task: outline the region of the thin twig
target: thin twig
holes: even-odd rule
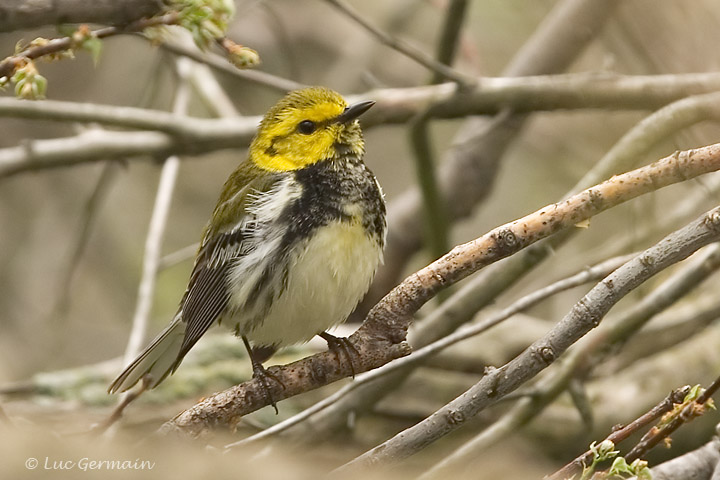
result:
[[[400,39],[396,38],[384,31],[362,16],[354,9],[343,0],[326,0],[331,4],[374,36],[382,43],[422,65],[441,77],[455,82],[462,86],[473,84],[476,80],[474,77],[460,73],[444,64],[437,61],[423,51]]]
[[[160,258],[158,265],[158,271],[162,271],[185,261],[192,260],[197,253],[199,247],[199,243],[192,244],[170,253]]]
[[[709,399],[720,389],[720,376],[713,381],[713,382],[698,398],[690,402],[671,420],[658,429],[653,429],[624,457],[629,464],[636,459],[643,457],[650,450],[667,438],[681,426],[694,418],[703,414],[707,410],[704,406]]]
[[[108,192],[117,171],[118,165],[114,162],[108,161],[103,167],[94,189],[85,205],[80,225],[76,230],[77,236],[74,242],[74,248],[64,273],[59,284],[59,291],[53,312],[57,318],[65,318],[69,309],[71,288],[75,273],[86,248],[101,204]]]
[[[463,23],[467,9],[468,4],[468,0],[450,0],[445,17],[436,52],[436,57],[439,63],[450,66],[454,60],[458,45]],[[439,83],[445,78],[438,72],[434,71],[431,78],[430,83],[435,84]]]
[[[673,409],[676,404],[682,403],[684,398],[690,390],[690,386],[685,386],[674,390],[664,399],[645,413],[627,425],[614,429],[612,433],[607,436],[604,441],[611,441],[615,446],[650,423],[655,421],[665,414]],[[579,473],[588,466],[593,457],[593,452],[588,450],[560,469],[551,475],[547,477],[547,480],[562,480],[570,478]]]
[[[19,52],[0,61],[0,78],[5,77],[10,77],[17,67],[30,60],[34,60],[44,56],[58,53],[73,48],[75,40],[71,37],[68,36],[49,40],[45,45],[29,47]],[[133,33],[152,27],[163,25],[176,25],[180,17],[177,12],[171,12],[164,15],[138,20],[124,26],[117,26],[105,27],[91,32],[91,35],[96,38],[101,39],[120,34]]]
[[[444,199],[440,193],[436,177],[436,167],[433,157],[432,145],[427,113],[420,113],[409,123],[409,138],[415,161],[416,174],[420,190],[422,195],[426,245],[432,259],[437,259],[449,250],[449,226],[447,210]]]
[[[202,52],[196,48],[188,46],[181,45],[175,42],[160,43],[160,48],[164,49],[174,54],[187,57],[199,63],[205,64],[214,69],[238,78],[276,91],[285,92],[302,88],[306,85],[265,72],[258,70],[239,69],[233,66],[220,56],[211,52]]]
[[[360,386],[365,385],[400,369],[416,365],[433,355],[455,344],[484,332],[516,314],[521,312],[554,295],[567,290],[604,277],[634,256],[630,254],[607,260],[597,265],[587,268],[576,274],[553,283],[522,297],[506,308],[491,315],[475,324],[459,330],[418,350],[407,356],[393,361],[381,367],[358,376],[353,382],[345,386],[330,396],[299,413],[248,438],[226,445],[226,449],[244,445],[270,436],[279,434],[333,404]]]
[[[119,402],[108,417],[100,423],[91,428],[90,432],[96,434],[103,434],[121,418],[124,411],[130,404],[138,398],[146,391],[149,384],[147,377],[143,377],[139,388],[126,392],[121,398]]]

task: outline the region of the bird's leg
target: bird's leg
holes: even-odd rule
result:
[[[348,361],[353,379],[355,376],[355,372],[356,372],[353,360],[353,355],[358,357],[361,355],[351,342],[345,337],[337,337],[325,332],[317,334],[324,339],[328,344],[328,348],[336,353],[339,362],[340,360],[340,351]]]
[[[266,351],[262,348],[257,351],[251,347],[247,338],[243,335],[241,337],[248,352],[251,361],[253,372],[253,378],[257,379],[262,387],[265,399],[274,409],[277,415],[279,412],[277,406],[268,384],[268,378],[272,379],[285,389],[285,385],[274,375],[268,372],[263,366],[259,358],[268,359],[272,354],[265,356],[261,353]]]

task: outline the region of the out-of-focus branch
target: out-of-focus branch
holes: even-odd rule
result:
[[[362,16],[343,0],[326,0],[332,5],[354,21],[375,37],[382,43],[422,65],[443,78],[453,81],[461,85],[471,84],[475,82],[475,78],[471,76],[463,74],[434,59],[423,51],[400,39],[394,37],[373,24]]]
[[[616,110],[636,110],[655,109],[688,96],[720,90],[720,74],[716,73],[637,76],[582,74],[512,78],[482,78],[478,87],[461,94],[455,93],[452,84],[373,90],[360,95],[348,96],[350,102],[358,98],[375,100],[377,104],[362,118],[365,127],[391,123],[405,123],[427,108],[431,118],[457,118],[466,116],[496,113],[509,106],[514,111],[543,111],[598,108]],[[228,135],[247,134],[259,121],[260,117],[249,117],[232,121],[196,118],[139,108],[47,100],[42,102],[28,102],[11,98],[0,98],[0,117],[11,117],[57,121],[94,122],[121,127],[154,130],[185,136],[190,140],[207,135]]]
[[[0,98],[0,116],[58,121],[91,122],[128,128],[155,130],[169,135],[152,132],[125,133],[121,132],[87,132],[75,137],[29,141],[23,146],[0,149],[0,178],[25,171],[64,166],[110,158],[204,153],[226,148],[239,148],[247,146],[254,134],[259,117],[247,117],[231,119],[202,119],[137,108],[55,101],[30,102],[9,98]],[[694,93],[720,89],[720,73],[636,77],[610,76],[599,80],[593,75],[574,75],[551,77],[482,79],[485,86],[470,95],[469,102],[476,100],[478,110],[468,112],[468,105],[458,101],[449,84],[403,89],[376,90],[362,95],[363,99],[376,98],[378,103],[369,113],[365,126],[404,122],[430,105],[433,113],[449,118],[470,113],[490,113],[502,108],[507,102],[514,103],[521,96],[528,102],[524,108],[552,109],[561,108],[653,108]],[[696,112],[694,118],[714,116],[716,108],[714,103],[701,103],[699,99],[691,102]],[[409,252],[389,246],[386,255],[388,266],[399,258],[403,266]],[[486,132],[495,139],[511,133],[501,121]],[[528,97],[564,99],[561,103],[530,100]],[[452,195],[461,195],[462,186],[458,186]],[[406,231],[403,220],[396,230]],[[454,199],[456,208],[462,199]],[[416,238],[409,230],[408,239]],[[444,191],[449,185],[441,181]],[[459,212],[450,209],[453,217]],[[391,278],[384,276],[381,283]]]
[[[440,36],[436,51],[436,57],[439,62],[445,65],[451,65],[456,53],[459,41],[462,26],[466,13],[468,5],[468,0],[451,0],[448,4],[443,26]],[[443,76],[438,72],[433,72],[430,83],[435,84],[439,83],[443,80]]]
[[[486,266],[552,234],[581,222],[600,212],[650,191],[706,173],[720,169],[720,143],[710,146],[675,154],[647,166],[615,177],[559,203],[551,205],[518,220],[496,228],[480,238],[454,248],[450,253],[410,276],[373,308],[364,323],[349,339],[360,354],[355,372],[376,368],[399,356],[409,353],[405,340],[414,313],[438,292]],[[214,426],[231,424],[240,417],[267,404],[267,396],[262,394],[261,384],[254,379],[210,397],[182,413],[166,425],[165,431],[179,431],[191,436],[200,435]],[[279,381],[272,386],[272,397],[278,400],[321,386],[353,373],[345,361],[338,364],[337,357],[328,351],[286,366],[270,368],[270,373]],[[720,214],[707,217],[707,231],[711,232],[712,221],[720,222]],[[487,386],[482,395],[486,402],[495,396],[488,396]],[[676,257],[687,251],[679,248],[673,251]],[[539,371],[544,363],[538,361],[534,366]],[[562,343],[556,346],[562,351],[568,346]],[[541,355],[543,348],[530,350]]]
[[[598,325],[607,312],[622,298],[649,278],[673,264],[686,258],[699,248],[720,238],[720,207],[708,212],[687,226],[671,234],[660,242],[614,272],[582,298],[561,321],[557,324],[542,338],[536,341],[521,354],[503,367],[490,371],[474,386],[423,421],[404,431],[335,471],[345,473],[376,463],[395,463],[415,453],[463,425],[480,411],[488,407],[532,378],[551,364],[573,344]]]
[[[422,112],[409,123],[409,138],[415,161],[415,169],[423,202],[424,234],[425,243],[432,259],[438,258],[448,251],[448,244],[449,224],[445,199],[440,193],[436,177],[437,166],[433,158],[432,144],[427,112]]]
[[[141,278],[129,337],[123,357],[123,365],[129,364],[139,353],[147,333],[147,327],[154,297],[164,235],[180,165],[180,158],[173,155],[165,159],[160,172],[160,177],[145,243]],[[190,80],[192,61],[186,58],[178,58],[175,65],[178,78],[178,83],[172,109],[174,114],[184,114],[187,110],[190,99]],[[123,410],[148,387],[144,381],[139,392],[126,392],[121,396],[118,406],[101,428],[107,428],[120,418]]]
[[[65,272],[61,275],[56,302],[53,311],[53,318],[65,319],[70,303],[71,289],[77,267],[83,255],[95,223],[100,205],[106,196],[111,185],[116,176],[118,166],[113,162],[107,162],[104,166],[93,191],[85,206],[80,225],[76,230],[76,237],[73,250],[70,256]]]
[[[432,259],[438,258],[448,251],[449,246],[448,241],[449,225],[445,200],[440,193],[436,175],[437,167],[432,149],[429,108],[420,112],[410,121],[409,128],[410,143],[415,159],[415,167],[423,202],[423,214],[425,220],[424,239]],[[450,65],[454,57],[467,5],[467,0],[452,0],[448,7],[437,50],[437,59],[441,64]],[[431,84],[440,83],[444,78],[439,72],[435,71],[431,80]]]
[[[149,17],[161,12],[163,7],[163,2],[159,0],[95,0],[91,2],[84,0],[4,0],[0,5],[0,32],[6,32],[34,28],[42,26],[72,23],[87,23],[121,25],[127,24],[145,17]]]
[[[706,480],[716,480],[720,474],[720,439],[716,436],[714,439],[697,449],[653,467],[651,470],[653,480],[672,480],[683,479]]]
[[[205,64],[216,70],[243,80],[251,82],[281,92],[286,92],[297,89],[302,88],[306,85],[265,72],[258,70],[239,69],[228,63],[226,59],[212,52],[203,52],[192,46],[181,45],[176,42],[162,42],[159,47],[174,54],[187,57],[199,63]]]
[[[196,118],[169,112],[141,108],[47,100],[40,102],[31,102],[10,98],[0,98],[0,117],[12,117],[39,120],[84,122],[92,122],[111,126],[164,132],[179,137],[187,142],[192,142],[212,139],[216,140],[238,134],[247,144],[255,131],[259,118],[255,117],[227,119],[210,119]]]

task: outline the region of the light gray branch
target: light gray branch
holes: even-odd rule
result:
[[[681,479],[704,480],[717,480],[720,476],[720,439],[716,438],[697,449],[680,456],[667,461],[651,469],[653,480],[677,480]]]
[[[610,275],[576,303],[569,313],[542,338],[535,342],[516,358],[501,368],[491,371],[470,389],[423,421],[404,431],[337,470],[336,473],[354,471],[361,467],[379,463],[388,464],[395,463],[419,451],[445,435],[455,430],[477,414],[526,382],[550,365],[573,344],[598,325],[609,310],[628,293],[660,271],[684,259],[703,246],[720,239],[720,208],[715,208],[687,226],[667,236],[663,240],[617,270]]]
[[[376,368],[409,353],[405,339],[415,313],[438,292],[486,266],[508,256],[542,239],[585,220],[607,209],[648,192],[707,173],[720,169],[720,143],[674,154],[650,165],[619,175],[556,204],[549,205],[527,216],[498,227],[470,242],[457,246],[446,255],[410,276],[380,301],[371,311],[359,329],[348,339],[359,352],[357,373]],[[230,425],[242,416],[268,404],[266,395],[259,394],[260,383],[255,379],[209,397],[177,416],[163,428],[163,432],[176,432],[191,436],[198,436],[219,425]],[[314,389],[348,375],[352,372],[343,362],[337,363],[337,358],[327,351],[282,367],[272,367],[271,372],[279,383],[287,388],[275,388],[272,393],[276,401]]]
[[[545,257],[574,235],[576,230],[566,230],[508,259],[501,265],[493,265],[470,280],[426,318],[416,331],[412,342],[413,346],[424,346],[449,334],[473,317],[475,313],[493,301],[506,289],[542,262]],[[708,119],[720,119],[720,93],[710,93],[681,100],[669,105],[654,113],[642,121],[627,134],[603,157],[574,189],[585,188],[602,179],[633,166],[641,155],[658,142],[665,139],[677,130]],[[406,369],[358,389],[320,414],[313,417],[308,426],[315,431],[341,423],[347,412],[370,406],[381,399],[409,374],[410,370]],[[397,252],[401,257],[408,252]],[[306,434],[302,431],[293,433]]]
[[[261,117],[247,117],[228,119],[204,119],[139,108],[54,101],[30,102],[8,98],[0,98],[0,117],[8,117],[84,123],[95,122],[104,125],[164,132],[166,136],[151,132],[133,133],[111,132],[88,134],[58,139],[28,141],[25,146],[0,149],[0,178],[25,171],[69,165],[107,158],[205,153],[225,148],[239,148],[248,146]],[[485,78],[473,92],[456,95],[452,84],[372,91],[356,97],[348,97],[351,102],[357,97],[374,99],[378,102],[364,121],[365,127],[386,123],[402,123],[429,106],[431,114],[447,118],[472,114],[492,113],[508,105],[518,109],[601,108],[634,109],[654,108],[690,94],[720,89],[720,73],[628,77],[624,76],[569,75],[516,78]],[[413,229],[399,219],[399,229],[410,239],[414,237]],[[714,103],[707,103],[705,109],[714,110]],[[401,260],[408,252],[396,253]],[[453,206],[462,203],[459,199],[454,199]],[[455,191],[464,190],[456,186]]]

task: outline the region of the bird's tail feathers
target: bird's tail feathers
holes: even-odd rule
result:
[[[108,389],[109,393],[123,392],[135,385],[140,379],[149,374],[150,382],[147,389],[153,389],[178,366],[182,359],[181,350],[185,333],[186,324],[180,319],[182,315],[178,314],[169,326],[158,335],[152,342],[113,382]]]

